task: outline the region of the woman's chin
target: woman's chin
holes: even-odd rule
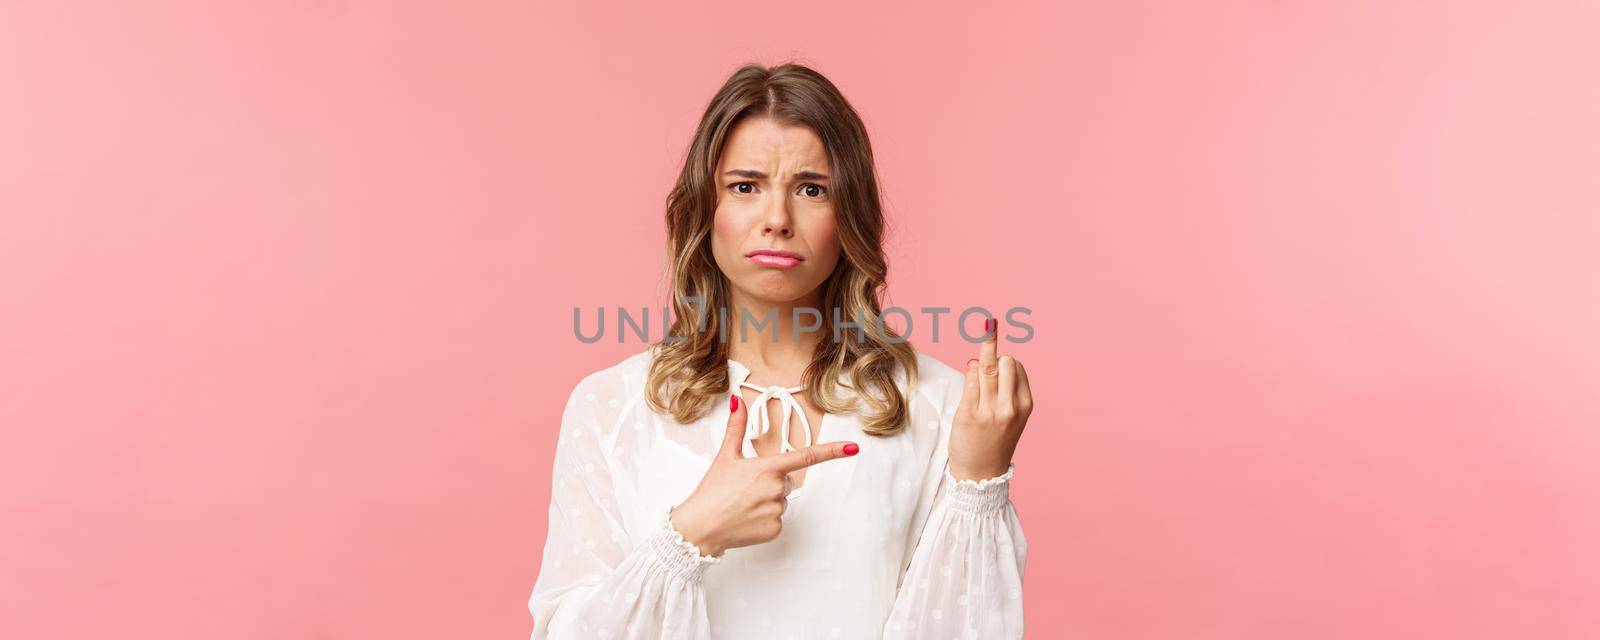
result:
[[[814,290],[816,286],[806,287],[788,272],[776,272],[762,275],[749,281],[746,286],[741,287],[754,301],[767,304],[790,304],[803,299]]]

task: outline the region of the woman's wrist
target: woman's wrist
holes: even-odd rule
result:
[[[667,571],[690,582],[698,582],[710,566],[721,562],[722,558],[705,555],[702,550],[688,540],[673,526],[670,508],[658,524],[658,532],[647,539],[645,543],[652,551],[658,563]]]
[[[704,524],[701,519],[679,508],[675,508],[669,513],[668,520],[670,525],[688,542],[696,546],[705,555],[716,557],[721,557],[726,550],[725,546],[718,542],[711,529]]]
[[[990,514],[1002,510],[1009,501],[1009,485],[1015,471],[1015,464],[1008,464],[1006,470],[998,475],[977,479],[965,479],[957,477],[948,467],[945,474],[950,480],[951,488],[947,497],[957,511],[975,514]]]
[[[957,480],[979,481],[998,477],[1006,473],[1010,468],[1010,462],[998,465],[973,466],[969,467],[952,463],[949,468],[950,474]]]

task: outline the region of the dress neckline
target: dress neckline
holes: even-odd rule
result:
[[[789,441],[791,417],[796,414],[804,431],[805,446],[812,446],[814,442],[810,423],[805,411],[793,395],[804,390],[804,384],[790,387],[779,385],[760,386],[747,381],[751,371],[746,365],[730,358],[730,393],[740,388],[749,388],[758,392],[757,398],[748,404],[746,428],[746,436],[742,444],[744,455],[751,458],[758,457],[752,443],[770,431],[772,426],[768,408],[769,401],[778,399],[781,408],[779,453],[797,450]],[[807,470],[805,485],[792,490],[788,497],[792,499],[798,496],[815,481],[815,467]],[[823,411],[818,439],[823,438],[828,426],[830,414]]]

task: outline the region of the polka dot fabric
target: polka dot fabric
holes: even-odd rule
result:
[[[909,424],[883,439],[863,434],[854,415],[825,415],[817,442],[847,440],[861,444],[861,454],[811,467],[799,495],[792,498],[779,537],[769,543],[727,550],[721,557],[704,556],[672,528],[665,515],[693,491],[721,443],[728,416],[725,406],[688,425],[649,410],[642,397],[650,350],[583,378],[571,392],[557,430],[547,537],[529,605],[534,620],[532,639],[742,638],[1020,638],[1023,630],[1022,584],[1027,544],[1009,489],[1016,467],[993,479],[957,481],[948,471],[948,439],[963,380],[961,372],[921,354]],[[730,394],[750,375],[747,366],[729,360]]]

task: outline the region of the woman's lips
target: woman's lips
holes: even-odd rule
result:
[[[804,259],[792,252],[773,250],[757,250],[746,255],[759,265],[783,269],[794,268]]]

